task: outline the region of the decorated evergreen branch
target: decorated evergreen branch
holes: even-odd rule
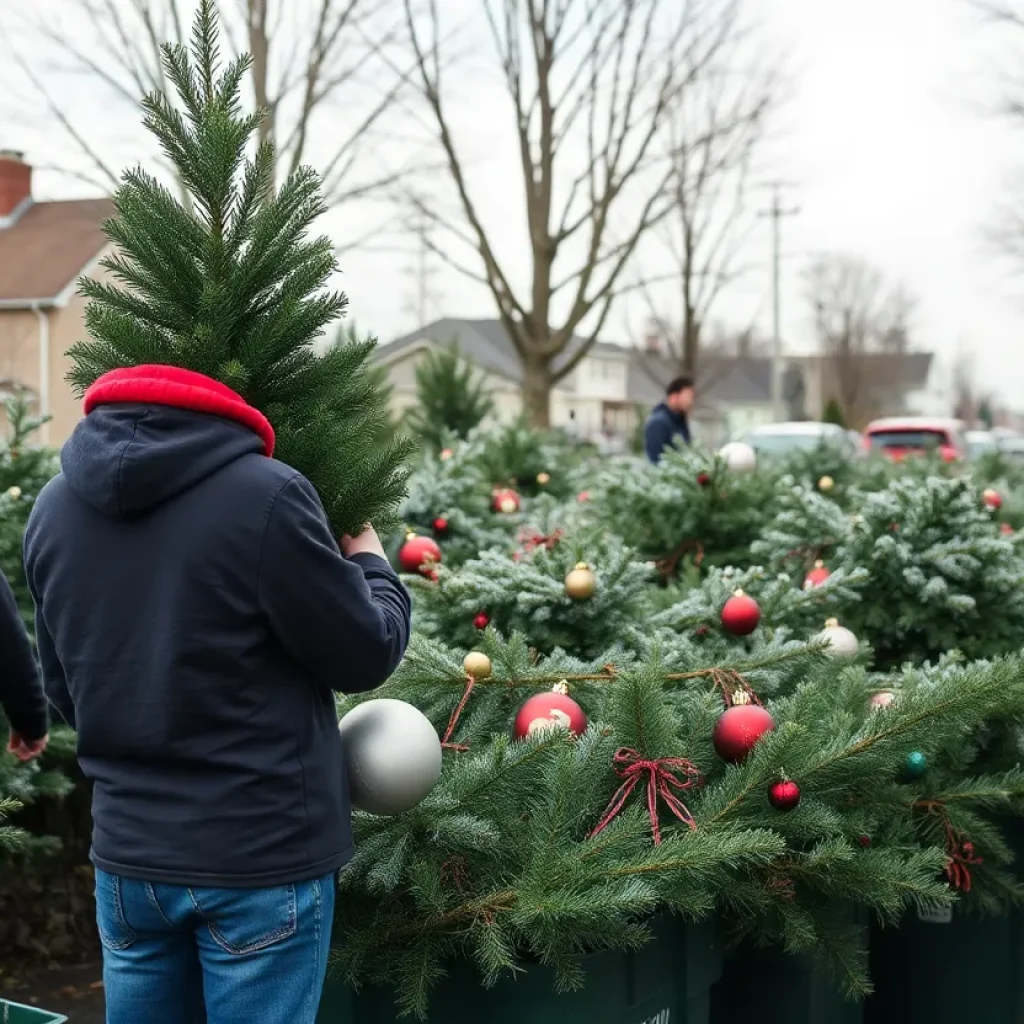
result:
[[[275,192],[272,144],[264,140],[250,159],[246,154],[266,112],[243,113],[240,88],[252,61],[246,54],[222,67],[215,2],[201,0],[190,47],[165,45],[162,49],[163,68],[176,96],[155,93],[144,98],[145,126],[156,137],[190,196],[186,205],[141,167],[126,173],[114,196],[116,215],[104,227],[115,248],[101,263],[112,279],[82,278],[79,291],[90,300],[84,318],[90,338],[72,346],[69,381],[80,394],[104,372],[129,365],[168,364],[202,373],[226,384],[268,417],[277,436],[275,456],[302,472],[316,488],[337,534],[358,533],[368,521],[383,530],[394,524],[408,474],[404,464],[414,445],[407,439],[379,440],[388,417],[385,399],[368,372],[372,341],[341,343],[318,355],[313,345],[347,306],[345,295],[325,289],[336,268],[333,243],[325,236],[309,238],[308,229],[325,208],[317,175],[308,167],[297,168]]]
[[[647,559],[654,560],[665,578],[673,578],[687,566],[744,564],[749,547],[772,512],[777,493],[776,474],[770,467],[741,475],[729,470],[723,462],[696,448],[668,450],[657,467],[641,460],[626,460],[599,473],[588,506],[600,524],[626,538]]]
[[[479,431],[472,437],[478,465],[495,490],[508,488],[526,497],[544,493],[560,498],[575,496],[582,487],[578,471],[582,456],[591,451],[557,431],[538,431],[519,422],[487,431]]]
[[[397,533],[391,544],[393,562],[399,566],[398,552],[409,531],[434,538],[442,553],[442,563],[448,567],[456,567],[483,551],[496,547],[508,549],[519,518],[494,511],[492,490],[477,460],[479,448],[461,443],[454,443],[442,459],[437,453],[424,453],[409,479],[407,496],[400,509],[405,528]]]
[[[490,630],[474,654],[418,639],[401,670],[381,692],[414,702],[430,716],[446,741],[445,768],[437,789],[412,814],[393,819],[359,818],[359,855],[342,882],[340,965],[354,980],[397,983],[400,1005],[422,1015],[446,958],[472,958],[480,967],[482,984],[533,961],[556,965],[562,985],[574,983],[577,955],[597,948],[631,946],[645,936],[642,921],[661,908],[696,918],[715,908],[740,929],[827,958],[852,994],[866,991],[866,964],[856,931],[839,926],[834,909],[839,902],[858,904],[893,922],[910,906],[949,903],[965,890],[951,882],[965,869],[929,816],[930,764],[953,763],[967,736],[995,715],[1014,716],[1024,711],[1024,667],[1018,658],[977,665],[944,665],[899,683],[899,697],[879,712],[872,698],[880,682],[852,662],[841,668],[816,645],[773,642],[747,652],[736,645],[732,662],[709,663],[698,644],[652,654],[642,661],[623,650],[587,663],[558,652],[538,659],[523,636],[506,641]],[[963,806],[953,824],[978,859],[1004,860],[1006,844],[982,815],[1019,799],[1020,773],[1014,768],[960,789]],[[751,737],[728,726],[735,713],[770,722]],[[546,716],[524,722],[524,712],[538,700],[549,702]],[[571,715],[567,701],[577,704],[583,717]]]
[[[495,549],[485,551],[453,571],[441,566],[436,581],[414,580],[414,619],[417,630],[452,643],[473,646],[481,630],[492,624],[504,633],[524,632],[538,651],[546,654],[557,648],[585,657],[594,656],[614,644],[629,644],[643,626],[653,569],[636,559],[631,551],[617,538],[593,529],[582,531],[572,520],[576,512],[539,506],[516,535],[514,551]]]

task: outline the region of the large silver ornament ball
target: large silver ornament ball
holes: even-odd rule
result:
[[[394,816],[410,811],[429,794],[440,777],[442,766],[442,750],[440,740],[431,722],[413,705],[394,699],[383,698],[366,701],[345,714],[339,723],[352,805],[358,809],[378,816]]]
[[[826,653],[836,656],[850,658],[855,657],[859,652],[860,647],[858,639],[852,631],[840,625],[834,619],[828,621],[818,640],[828,640],[829,646]]]
[[[742,442],[730,442],[722,447],[718,454],[732,471],[742,473],[753,471],[756,467],[756,453],[750,445]]]

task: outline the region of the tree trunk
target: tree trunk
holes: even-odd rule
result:
[[[550,427],[550,396],[553,382],[550,364],[542,358],[533,357],[525,361],[523,368],[522,401],[524,414],[527,422],[531,427],[543,429]]]
[[[681,372],[692,379],[696,379],[700,341],[700,324],[694,310],[687,308],[684,312],[683,339],[683,347],[681,365]]]

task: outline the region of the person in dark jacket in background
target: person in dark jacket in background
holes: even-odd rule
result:
[[[10,726],[8,750],[22,762],[40,755],[48,744],[48,713],[46,697],[39,676],[29,637],[21,617],[14,594],[6,577],[0,572],[0,704]]]
[[[85,395],[85,414],[61,452],[62,472],[40,492],[26,531],[25,566],[37,609],[37,641],[47,696],[77,734],[77,758],[93,785],[93,860],[109,1024],[264,1021],[313,1024],[324,977],[338,871],[353,855],[349,796],[333,694],[364,692],[383,683],[403,658],[410,632],[410,601],[373,530],[337,542],[312,484],[293,468],[271,458],[275,434],[265,417],[222,383],[190,371],[154,365],[113,371],[98,379]]]
[[[694,381],[687,377],[677,377],[666,388],[666,398],[651,411],[645,426],[645,451],[648,459],[655,464],[659,462],[664,450],[672,445],[677,437],[685,444],[690,444],[691,438],[687,417],[693,406],[695,396]]]

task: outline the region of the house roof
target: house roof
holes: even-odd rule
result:
[[[390,362],[419,345],[431,341],[445,343],[454,340],[467,359],[482,369],[518,384],[522,382],[522,370],[513,344],[500,320],[444,318],[378,347],[375,357],[379,362]],[[714,413],[717,407],[767,403],[771,401],[772,360],[762,356],[737,356],[728,358],[706,359],[706,369],[698,375],[697,412]],[[628,361],[626,399],[640,405],[652,405],[662,400],[666,384],[679,373],[677,364],[668,356],[600,341],[590,349],[591,354],[617,357]],[[872,353],[864,357],[870,361],[872,378],[888,389],[914,390],[926,384],[933,356],[926,352],[910,352],[902,354]],[[788,357],[787,361],[803,369],[819,363],[818,370],[825,378],[836,371],[827,356]],[[556,367],[563,364],[587,341],[577,335],[556,361]],[[784,389],[794,386],[784,381]]]
[[[0,304],[11,305],[35,301],[46,302],[56,299],[82,272],[107,244],[108,240],[102,229],[102,222],[114,214],[113,202],[109,199],[33,203],[9,228],[0,230]]]
[[[379,362],[390,362],[420,344],[431,341],[443,344],[454,340],[460,352],[470,361],[479,367],[516,383],[522,383],[522,370],[513,344],[500,319],[473,319],[443,318],[376,348],[375,357]],[[599,341],[589,350],[594,354],[614,355],[625,359],[630,357],[630,350],[614,344]],[[555,361],[556,368],[563,365],[587,340],[575,335],[566,350]]]

